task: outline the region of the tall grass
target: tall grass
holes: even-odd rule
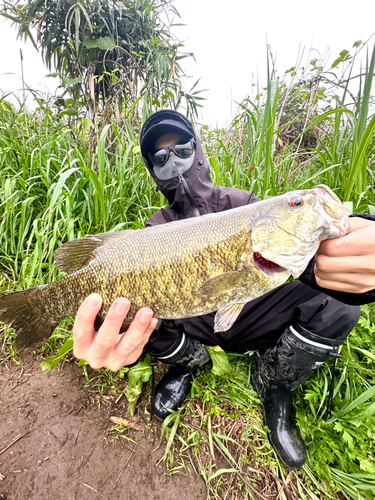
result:
[[[56,270],[53,265],[53,254],[56,248],[65,242],[88,234],[127,228],[142,227],[154,210],[164,204],[163,198],[155,192],[153,183],[145,171],[135,136],[129,133],[129,127],[119,128],[114,125],[105,127],[98,138],[96,152],[91,147],[77,142],[71,130],[48,112],[41,116],[29,117],[30,136],[25,134],[24,119],[9,103],[2,101],[0,105],[0,243],[1,269],[21,287],[31,286],[35,280],[42,283],[56,278]]]
[[[168,464],[171,472],[181,469],[181,464],[189,464],[188,455],[195,458],[207,483],[211,498],[247,498],[257,498],[250,486],[269,498],[276,498],[282,488],[288,499],[316,500],[321,499],[341,499],[372,500],[375,495],[375,463],[373,452],[375,441],[375,388],[373,375],[375,366],[375,311],[373,307],[365,306],[359,323],[346,343],[342,352],[343,356],[337,367],[337,382],[334,392],[332,414],[328,413],[327,406],[334,362],[330,361],[301,387],[296,392],[295,404],[297,420],[307,446],[308,458],[307,464],[298,472],[284,469],[267,438],[267,432],[263,425],[259,399],[249,383],[252,360],[251,355],[239,356],[229,355],[229,363],[219,351],[220,360],[215,361],[216,351],[209,347],[210,354],[214,356],[214,370],[206,369],[195,382],[191,396],[192,400],[165,421],[163,431],[170,443],[174,438],[176,445],[174,451],[170,447],[166,449],[164,457]],[[281,478],[283,483],[278,486],[274,476]]]
[[[74,124],[40,99],[38,112],[27,116],[3,99],[0,103],[0,292],[8,291],[53,281],[59,276],[53,261],[54,250],[65,242],[88,234],[140,227],[165,201],[144,168],[135,131],[128,118],[116,125],[107,125],[94,137],[79,121]],[[347,102],[348,86],[323,109],[317,105],[301,118],[282,121],[283,110],[292,97],[297,99],[307,89],[296,87],[287,89],[269,73],[267,88],[263,94],[244,100],[229,130],[202,129],[203,144],[211,163],[214,183],[254,191],[262,199],[294,188],[307,187],[323,182],[332,187],[343,200],[353,202],[355,211],[370,211],[375,204],[373,187],[374,173],[375,118],[371,114],[371,84],[374,76],[375,54],[374,49],[361,75],[351,76],[347,83],[356,78],[360,79],[359,90],[354,103]],[[375,493],[374,432],[375,396],[373,372],[375,359],[375,322],[369,308],[365,308],[360,324],[344,348],[344,361],[340,364],[332,415],[327,415],[327,403],[332,366],[326,366],[297,393],[296,411],[301,429],[306,438],[310,461],[300,473],[293,473],[293,487],[301,498],[342,498],[371,499]],[[195,387],[196,407],[185,407],[186,419],[177,421],[181,412],[167,420],[164,430],[169,436],[167,455],[169,460],[173,439],[178,436],[185,450],[192,448],[198,456],[205,442],[212,459],[218,446],[230,462],[219,472],[214,461],[202,462],[202,473],[216,496],[224,483],[222,475],[235,474],[240,478],[238,484],[250,499],[252,493],[246,481],[256,481],[245,469],[256,460],[258,477],[263,466],[285,480],[288,476],[267,441],[256,396],[249,385],[249,359],[233,358],[230,377],[222,379],[207,370]],[[290,142],[283,140],[285,130],[295,125],[300,127]],[[303,140],[309,133],[315,137],[314,147],[303,147]],[[241,432],[233,433],[228,426],[236,423],[238,418],[242,423]],[[198,416],[191,412],[198,406],[202,409]]]
[[[310,99],[308,89],[313,84],[300,84],[300,91],[296,85],[286,88],[268,72],[267,89],[253,98],[245,97],[229,130],[218,131],[216,135],[205,131],[206,151],[210,158],[215,182],[222,185],[251,189],[262,199],[292,189],[326,183],[345,201],[352,201],[356,212],[367,210],[374,204],[374,143],[375,120],[371,91],[374,78],[375,45],[360,75],[349,76],[343,88],[340,83],[331,99]],[[293,101],[298,93],[305,96],[306,104],[301,98],[295,100],[294,109],[297,115],[299,106],[306,107],[305,119],[299,118],[283,123],[282,116],[286,106],[293,106]],[[282,141],[285,128],[302,124],[302,129],[291,142]],[[316,147],[301,148],[301,139],[312,133],[318,143]],[[348,89],[352,82],[359,80],[358,92],[353,101]],[[351,69],[357,62],[355,56],[350,63]],[[310,76],[311,82],[323,75]]]

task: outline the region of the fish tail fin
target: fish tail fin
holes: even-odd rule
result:
[[[61,321],[51,317],[45,306],[45,302],[49,302],[46,296],[48,285],[41,285],[25,290],[12,293],[0,297],[0,320],[14,328],[16,333],[16,344],[19,349],[29,347],[48,338]]]

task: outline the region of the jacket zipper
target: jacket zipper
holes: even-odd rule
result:
[[[198,209],[195,203],[188,186],[184,178],[180,173],[179,178],[179,180],[181,188],[181,194],[184,195],[186,193],[191,204],[193,209],[194,216],[200,216],[199,210]]]

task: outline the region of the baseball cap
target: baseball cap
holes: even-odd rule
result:
[[[183,138],[190,138],[195,137],[192,125],[182,114],[172,110],[163,110],[153,114],[143,125],[140,138],[140,143],[142,154],[146,158],[148,153],[150,153],[156,140],[161,136],[168,133],[177,133],[181,134]]]

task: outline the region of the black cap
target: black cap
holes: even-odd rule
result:
[[[159,137],[165,134],[174,132],[182,135],[183,137],[190,138],[194,137],[194,132],[191,123],[182,115],[176,111],[168,110],[164,110],[155,113],[146,121],[142,128],[140,140],[141,150],[144,157],[146,157],[148,153],[152,152],[152,149],[155,142]]]

